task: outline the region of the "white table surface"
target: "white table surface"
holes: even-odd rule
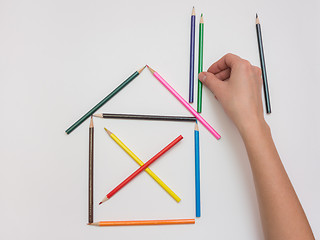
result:
[[[320,9],[318,1],[252,1],[248,0],[204,1],[70,1],[22,1],[2,0],[0,4],[0,105],[1,112],[0,173],[0,233],[1,239],[199,239],[261,239],[261,231],[252,177],[244,146],[236,129],[207,88],[203,93],[203,115],[223,137],[218,141],[200,125],[202,215],[194,225],[121,227],[101,228],[87,226],[88,120],[68,136],[64,132],[68,127],[136,70],[147,63],[155,69],[187,100],[188,94],[190,16],[193,4],[196,9],[198,25],[200,13],[205,13],[204,69],[229,51],[249,60],[252,64],[259,65],[259,58],[255,26],[255,12],[259,13],[262,29],[273,114],[266,116],[280,155],[316,236],[320,235],[320,214],[319,93],[319,13]],[[193,123],[174,123],[95,119],[95,220],[159,219],[166,218],[194,218],[194,180]],[[190,115],[187,111],[146,69],[143,73],[103,107],[100,112]],[[105,133],[102,127],[108,127],[145,161],[181,133],[185,139],[150,167],[183,199],[178,205],[144,172],[101,207],[96,205],[108,191],[138,167]]]

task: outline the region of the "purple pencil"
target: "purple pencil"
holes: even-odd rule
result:
[[[191,21],[191,28],[190,47],[190,66],[189,85],[189,103],[193,103],[194,95],[194,64],[195,46],[195,18],[196,18],[195,14],[195,10],[194,6],[192,10]]]

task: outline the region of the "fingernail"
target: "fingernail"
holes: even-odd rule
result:
[[[206,75],[202,72],[201,72],[198,77],[200,81],[204,83],[206,78]]]

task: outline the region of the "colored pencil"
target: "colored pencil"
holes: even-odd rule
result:
[[[135,72],[130,76],[116,88],[108,95],[103,99],[96,105],[84,115],[76,122],[65,131],[68,135],[69,134],[94,113],[120,91],[134,79],[142,72],[145,67],[144,67]]]
[[[105,113],[102,113],[98,114],[94,114],[93,116],[102,118],[121,119],[143,120],[150,120],[169,121],[180,121],[195,122],[196,120],[196,118],[195,117],[177,116],[169,116],[151,115],[147,115],[127,114],[115,114]]]
[[[189,103],[180,96],[164,79],[154,70],[147,65],[147,66],[151,72],[160,83],[178,100],[180,101],[180,103],[184,105],[199,121],[200,122],[206,127],[209,132],[213,134],[214,137],[216,137],[216,139],[220,139],[221,137],[206,121],[203,117],[192,108]]]
[[[141,166],[145,165],[144,164],[143,161],[140,160],[124,143],[113,133],[107,129],[105,127],[105,129],[108,134],[124,151],[134,160]],[[157,175],[148,168],[145,169],[145,170],[161,187],[174,199],[178,202],[180,202],[181,199],[160,179]]]
[[[93,222],[93,177],[94,151],[94,128],[92,116],[91,117],[89,129],[89,170],[88,193],[88,197],[89,195],[88,204],[88,222],[91,223]]]
[[[271,104],[270,100],[268,83],[267,78],[266,65],[265,60],[263,47],[262,36],[261,27],[258,15],[256,13],[256,28],[258,44],[259,50],[260,62],[262,74],[263,83],[264,93],[265,99],[266,111],[268,114],[271,113]]]
[[[203,45],[204,29],[204,25],[203,14],[201,14],[201,16],[199,26],[199,43],[198,68],[198,73],[202,72],[203,70]],[[197,112],[200,113],[202,112],[202,90],[203,86],[201,81],[198,78],[198,89],[197,108]]]
[[[196,217],[200,217],[201,215],[201,211],[200,192],[200,161],[199,142],[199,130],[197,122],[195,125],[194,137],[195,145],[195,193],[196,211]]]
[[[169,220],[143,220],[123,221],[102,221],[89,224],[87,225],[98,226],[123,226],[142,225],[163,225],[182,224],[195,224],[195,219],[171,219]]]
[[[122,182],[115,188],[105,196],[105,197],[99,204],[99,205],[111,198],[112,196],[128,183],[135,177],[143,171],[148,167],[156,160],[171,148],[181,140],[184,138],[180,135],[163,149],[148,161],[143,165],[139,168]]]
[[[193,103],[194,93],[194,64],[195,46],[195,21],[196,17],[195,13],[195,9],[194,6],[192,10],[191,21],[191,27],[190,46],[190,70],[189,75],[190,73],[189,80],[189,103]]]

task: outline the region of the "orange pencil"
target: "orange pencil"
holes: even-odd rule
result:
[[[195,224],[195,219],[172,219],[168,220],[143,220],[123,221],[103,221],[91,223],[88,223],[88,225],[99,226],[123,226],[142,225],[162,225],[181,224]]]

